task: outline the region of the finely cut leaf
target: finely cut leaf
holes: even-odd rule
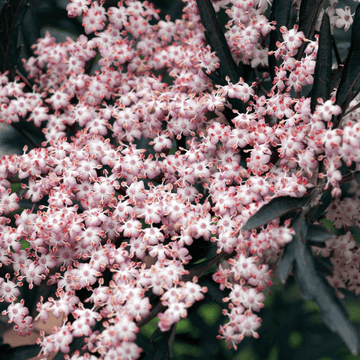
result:
[[[283,197],[278,197],[272,200],[267,204],[262,207],[258,212],[249,219],[242,229],[243,231],[250,230],[254,229],[266,224],[270,221],[274,219],[282,216],[290,212],[301,208],[305,205],[309,198],[310,197],[296,198],[288,196]]]
[[[302,31],[304,34],[306,39],[312,39],[314,35],[316,23],[320,13],[324,5],[325,0],[302,0],[300,5],[299,26],[299,31]],[[300,60],[307,45],[304,41],[298,52],[296,56],[296,60]]]
[[[318,102],[317,99],[320,98],[324,101],[328,100],[330,97],[331,71],[332,63],[332,43],[330,25],[330,20],[328,14],[324,13],[320,30],[319,41],[319,45],[314,76],[314,80],[311,99],[311,112],[313,113]]]
[[[319,307],[321,316],[324,322],[329,328],[340,336],[349,349],[354,355],[358,353],[359,344],[357,332],[355,328],[348,318],[341,303],[327,283],[317,274],[314,261],[309,245],[306,244],[299,238],[297,242],[297,246],[294,266],[293,271],[294,276],[300,288],[302,296],[307,300],[315,301]]]
[[[336,100],[337,104],[343,109],[343,115],[345,111],[352,99],[356,96],[360,89],[359,83],[360,77],[360,5],[358,5],[355,15],[352,31],[351,45],[349,51],[348,55],[345,62],[341,80],[337,91]],[[340,114],[339,119],[340,121],[341,116]]]

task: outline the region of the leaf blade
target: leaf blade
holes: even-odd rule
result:
[[[278,275],[280,280],[282,284],[285,284],[290,273],[295,259],[296,248],[297,240],[297,236],[302,232],[298,228],[300,225],[299,215],[294,220],[291,225],[295,232],[292,241],[286,245],[282,256],[278,264],[277,269]]]
[[[280,30],[281,27],[284,26],[288,27],[291,19],[291,10],[292,0],[274,0],[271,11],[270,21],[276,21],[275,30],[270,32],[270,38],[269,51],[276,51],[277,49],[276,42],[282,42],[283,40],[282,34]],[[282,59],[276,59],[274,55],[269,56],[269,69],[272,81],[275,77],[275,67],[279,67],[283,61]]]
[[[309,246],[301,241],[297,241],[297,248],[293,272],[295,278],[300,288],[302,296],[307,300],[315,301],[319,307],[321,316],[324,322],[329,328],[340,336],[349,349],[354,355],[358,353],[359,342],[357,333],[355,328],[348,318],[341,303],[332,290],[316,272],[314,260]]]
[[[265,224],[274,219],[282,216],[292,211],[297,210],[303,207],[308,201],[308,197],[298,198],[287,196],[279,197],[272,199],[269,203],[264,205],[259,211],[248,220],[241,230],[243,231],[250,230],[257,228]]]
[[[15,0],[10,0],[9,2],[5,2],[0,13],[0,73],[4,73],[7,70],[11,70],[15,66],[20,53],[20,47],[17,47],[18,35],[19,26],[23,18],[28,7],[25,1],[21,0],[13,1]]]
[[[216,80],[219,85],[226,85],[226,77],[228,76],[233,84],[238,83],[240,78],[243,75],[233,58],[215,11],[213,6],[210,0],[196,0],[202,23],[206,30],[205,33],[206,40],[216,54],[220,61],[220,66],[218,70],[220,78],[214,72],[210,77],[213,81]],[[245,106],[243,102],[237,99],[228,99],[234,108],[235,108],[241,113],[245,112]]]
[[[324,5],[325,0],[302,0],[300,7],[299,22],[299,31],[302,31],[304,34],[306,39],[312,39],[314,35],[316,22],[319,16],[320,12]],[[296,60],[300,60],[302,56],[307,45],[307,43],[303,42],[296,56]]]
[[[339,86],[337,91],[336,100],[337,104],[342,108],[342,115],[345,111],[352,99],[356,96],[360,89],[359,83],[360,81],[360,6],[359,4],[356,10],[353,24],[351,40],[351,44],[348,55],[345,62],[343,71]],[[338,118],[338,122],[341,118],[341,114]]]
[[[311,99],[311,112],[313,113],[317,104],[317,99],[319,98],[323,99],[324,102],[330,98],[331,73],[332,61],[332,42],[330,26],[330,19],[327,13],[324,13],[320,30],[319,43],[319,47],[318,51],[316,64],[315,68],[313,88]]]

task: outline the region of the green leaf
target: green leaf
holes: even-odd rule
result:
[[[323,99],[324,102],[330,98],[331,69],[332,65],[332,43],[330,25],[330,20],[328,14],[324,13],[320,30],[319,41],[319,47],[317,55],[312,94],[311,99],[311,112],[313,113],[317,104],[317,99],[319,98]]]
[[[13,192],[18,193],[20,191],[21,187],[21,183],[12,183],[11,186],[11,193],[15,193]]]
[[[340,230],[335,228],[334,224],[333,222],[329,220],[324,218],[319,221],[324,225],[326,229],[330,230],[333,234],[337,235],[341,235],[342,234]]]
[[[325,0],[302,0],[300,5],[299,22],[299,31],[302,31],[304,34],[306,39],[312,39],[314,35],[316,23],[320,13],[324,6]],[[302,46],[300,47],[296,57],[297,60],[300,60],[307,45],[307,42],[303,42]]]
[[[338,88],[336,97],[337,103],[343,110],[343,115],[351,100],[356,96],[360,89],[359,81],[360,79],[360,5],[358,5],[355,15],[352,31],[351,44],[348,55],[345,62],[343,71],[340,83]],[[338,118],[338,122],[341,118],[341,114]]]
[[[212,302],[209,302],[204,304],[198,309],[198,313],[202,318],[206,325],[209,326],[213,327],[222,315],[222,307],[218,306],[217,304]]]
[[[30,248],[30,243],[27,241],[23,239],[20,239],[20,242],[22,246],[22,250],[27,250],[25,249]]]
[[[154,332],[158,329],[158,325],[159,319],[155,317],[153,319],[140,329],[141,334],[145,337],[150,340],[151,337]]]
[[[254,229],[266,224],[269,222],[290,212],[302,208],[308,201],[309,197],[298,198],[287,196],[275,198],[265,205],[254,215],[248,220],[241,230],[245,231]]]
[[[295,279],[299,285],[302,296],[307,300],[315,301],[319,307],[321,316],[324,322],[330,329],[338,334],[353,354],[357,354],[359,346],[357,331],[353,325],[349,320],[341,302],[334,293],[333,289],[317,274],[313,257],[309,246],[299,237],[296,242],[296,252],[293,272]]]

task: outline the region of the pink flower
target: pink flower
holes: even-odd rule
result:
[[[352,16],[354,15],[352,13],[351,15],[351,10],[349,6],[346,6],[345,9],[338,8],[335,11],[338,16],[336,20],[335,21],[335,26],[338,28],[344,27],[345,31],[349,30],[349,29],[353,22]]]

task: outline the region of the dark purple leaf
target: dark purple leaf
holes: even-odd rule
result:
[[[20,54],[20,47],[17,47],[19,26],[29,5],[23,0],[10,0],[5,2],[1,10],[0,17],[0,74],[8,70],[12,70],[15,65]]]
[[[205,35],[207,40],[213,51],[216,51],[217,56],[220,60],[220,65],[219,72],[222,79],[225,80],[225,77],[228,76],[233,84],[237,83],[242,75],[232,56],[225,37],[213,6],[210,0],[197,0],[197,4],[202,22],[206,30]]]
[[[309,246],[298,237],[296,243],[296,252],[293,272],[295,279],[299,285],[302,296],[307,300],[315,301],[319,307],[321,316],[324,322],[330,329],[338,334],[353,354],[357,354],[359,346],[357,331],[349,320],[341,302],[334,293],[333,289],[317,274],[313,257]]]
[[[282,284],[285,284],[292,268],[295,258],[296,247],[298,234],[302,234],[300,229],[303,222],[302,220],[301,223],[298,215],[294,220],[291,225],[295,232],[292,241],[286,245],[281,259],[280,260],[277,267],[278,276]]]
[[[334,237],[334,235],[331,231],[327,230],[324,226],[320,225],[316,225],[308,223],[306,223],[302,228],[302,236],[307,242],[311,242],[311,244],[322,245],[324,246],[326,241],[329,240]]]
[[[321,196],[319,204],[312,214],[310,218],[310,221],[313,222],[323,215],[325,211],[329,206],[331,203],[333,199],[333,198],[331,194],[331,189],[326,190]]]
[[[354,174],[354,178],[357,183],[360,184],[360,172],[355,172]]]
[[[172,326],[171,330],[170,330],[164,334],[163,338],[159,341],[159,344],[155,353],[152,358],[152,360],[170,360],[171,358],[171,350],[173,342],[175,338],[176,324]]]
[[[311,100],[311,112],[313,113],[318,102],[317,99],[319,98],[323,99],[324,102],[330,98],[331,69],[332,65],[332,43],[330,25],[330,20],[328,14],[324,13],[320,30],[319,41],[319,47],[318,51],[314,76],[314,80],[312,93]]]
[[[247,230],[251,230],[259,227],[266,224],[272,220],[276,218],[280,217],[292,211],[302,208],[306,204],[310,197],[296,198],[288,196],[283,197],[278,197],[272,200],[267,204],[262,207],[258,212],[249,219],[242,229],[243,231]]]
[[[324,6],[325,0],[302,0],[300,5],[299,26],[299,31],[302,31],[304,34],[306,39],[312,39],[314,35],[316,23],[319,17],[319,15]],[[296,60],[300,60],[307,45],[304,41],[298,52],[296,56]]]
[[[284,26],[288,27],[291,19],[291,10],[292,0],[274,0],[272,6],[270,20],[272,21],[276,21],[275,30],[270,32],[270,38],[269,51],[276,51],[277,49],[276,42],[283,42],[283,38],[280,29],[283,25]],[[269,69],[272,81],[275,76],[275,67],[279,67],[283,61],[282,59],[276,59],[274,55],[270,55],[269,58]]]
[[[343,110],[343,115],[351,100],[357,95],[360,90],[360,82],[359,84],[360,76],[360,5],[358,5],[355,15],[354,22],[352,26],[352,33],[351,44],[348,55],[345,62],[340,84],[339,84],[336,97],[337,103]],[[338,118],[338,122],[341,118],[341,114]],[[335,121],[333,126],[336,126]]]
[[[205,35],[206,39],[212,50],[216,52],[216,54],[220,61],[220,66],[218,70],[220,76],[214,73],[209,76],[213,81],[220,85],[226,85],[226,77],[228,76],[233,84],[238,83],[242,73],[240,69],[235,62],[233,58],[214,8],[210,0],[197,0],[198,7],[202,23],[206,30]],[[245,107],[242,101],[235,99],[228,99],[232,106],[240,112],[245,112]]]
[[[31,358],[37,356],[40,352],[41,349],[39,345],[26,345],[14,347],[12,347],[8,344],[4,344],[0,346],[1,359],[4,360],[9,360],[26,359]]]
[[[227,303],[223,303],[222,299],[228,296],[230,292],[230,290],[226,288],[224,290],[220,290],[219,285],[213,281],[212,276],[210,273],[199,280],[199,284],[202,286],[206,286],[208,290],[207,293],[214,302],[215,302],[224,309],[227,309],[228,307]]]

